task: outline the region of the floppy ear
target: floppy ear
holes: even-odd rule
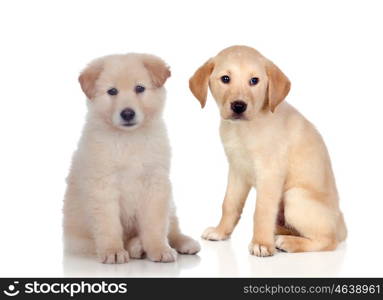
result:
[[[268,92],[267,99],[269,108],[271,112],[274,112],[275,108],[283,101],[289,92],[291,84],[289,80],[285,74],[273,63],[270,61],[266,61],[266,71],[268,78]]]
[[[209,82],[209,78],[214,68],[214,64],[213,59],[209,59],[206,63],[199,68],[190,79],[189,82],[189,87],[194,96],[198,99],[200,103],[202,108],[205,106],[207,97],[208,86]]]
[[[162,86],[163,86],[166,81],[171,75],[170,69],[164,61],[158,57],[151,55],[143,55],[143,62],[144,66],[148,71],[150,75],[152,81],[154,85],[158,88]]]
[[[78,79],[80,83],[82,89],[88,99],[93,99],[96,93],[95,83],[103,69],[103,65],[102,61],[98,60],[93,62],[92,62],[83,70]]]

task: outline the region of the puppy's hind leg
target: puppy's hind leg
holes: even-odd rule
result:
[[[200,250],[200,246],[198,242],[190,237],[185,235],[181,233],[177,217],[173,214],[170,218],[170,224],[168,237],[170,246],[175,249],[181,254],[195,254],[199,252]]]
[[[304,237],[295,236],[277,235],[276,238],[276,248],[283,251],[288,252],[301,252],[324,251],[328,251],[333,250],[337,247],[337,243],[334,239],[328,238],[319,237],[312,239]]]
[[[323,251],[333,250],[337,247],[338,241],[336,237],[337,227],[337,213],[318,199],[310,198],[310,193],[302,189],[295,188],[285,193],[285,216],[287,224],[291,225],[298,232],[300,236],[280,235],[276,235],[276,248],[288,252],[300,252]]]
[[[283,226],[279,225],[276,225],[275,234],[276,235],[286,235],[299,236],[299,234],[293,229]]]

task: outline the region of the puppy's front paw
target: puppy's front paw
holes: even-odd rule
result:
[[[275,247],[273,244],[261,243],[256,243],[252,242],[249,246],[249,251],[251,255],[254,255],[259,257],[263,257],[272,256],[275,252]]]
[[[129,240],[126,247],[129,253],[131,258],[140,259],[144,257],[145,253],[143,249],[142,243],[138,237],[135,237]]]
[[[175,242],[174,247],[179,253],[184,254],[195,254],[199,252],[200,250],[200,246],[198,242],[191,238],[187,236],[183,236]]]
[[[177,256],[177,252],[173,249],[167,246],[165,246],[160,248],[146,251],[147,255],[147,256],[151,261],[158,262],[173,262],[175,261]]]
[[[99,261],[105,264],[118,264],[127,263],[129,260],[129,253],[124,249],[107,249],[109,250],[99,251],[98,254]]]
[[[217,227],[209,227],[203,232],[202,237],[204,239],[214,241],[226,240],[227,239],[231,236],[227,234],[226,234],[221,230]]]

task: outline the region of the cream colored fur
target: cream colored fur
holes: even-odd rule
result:
[[[322,138],[314,126],[289,104],[283,101],[290,89],[290,82],[279,68],[253,48],[242,46],[234,46],[226,49],[200,67],[190,80],[190,89],[204,107],[209,86],[221,113],[220,133],[229,164],[228,186],[222,209],[222,217],[218,226],[207,228],[201,237],[210,240],[223,240],[229,237],[238,221],[250,188],[255,187],[257,191],[256,208],[254,215],[253,235],[249,247],[250,253],[259,256],[273,255],[276,249],[291,252],[332,250],[346,238],[346,228],[338,202],[338,195],[328,153]],[[247,109],[240,119],[234,118],[231,103],[237,100],[241,100],[247,103]],[[225,85],[220,78],[225,75],[230,76],[230,82]],[[260,79],[255,86],[248,83],[253,76]]]
[[[125,263],[131,258],[140,258],[146,255],[150,260],[164,262],[175,261],[177,251],[186,254],[196,254],[200,248],[198,243],[180,232],[171,193],[171,184],[169,180],[170,150],[166,129],[161,116],[165,98],[165,90],[163,85],[170,74],[169,69],[162,60],[154,56],[142,54],[128,54],[103,57],[92,62],[82,73],[79,78],[82,88],[88,99],[88,116],[78,148],[74,155],[71,169],[67,181],[67,189],[64,202],[64,234],[66,251],[97,254],[102,263]],[[130,127],[124,126],[120,114],[125,107],[135,110],[135,125]],[[142,93],[135,93],[135,85],[145,86],[146,90]],[[111,96],[106,91],[113,87],[118,89],[118,95]]]

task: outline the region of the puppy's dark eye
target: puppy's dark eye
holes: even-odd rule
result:
[[[145,87],[140,85],[136,85],[138,86],[135,86],[135,91],[137,94],[142,93],[145,91]]]
[[[221,77],[221,81],[226,84],[228,84],[230,81],[230,77],[226,75],[225,75]]]
[[[108,94],[113,96],[118,94],[118,90],[115,88],[110,88],[107,92]]]
[[[256,85],[259,81],[259,78],[255,77],[254,77],[252,78],[251,78],[249,82],[251,86],[252,85]]]

